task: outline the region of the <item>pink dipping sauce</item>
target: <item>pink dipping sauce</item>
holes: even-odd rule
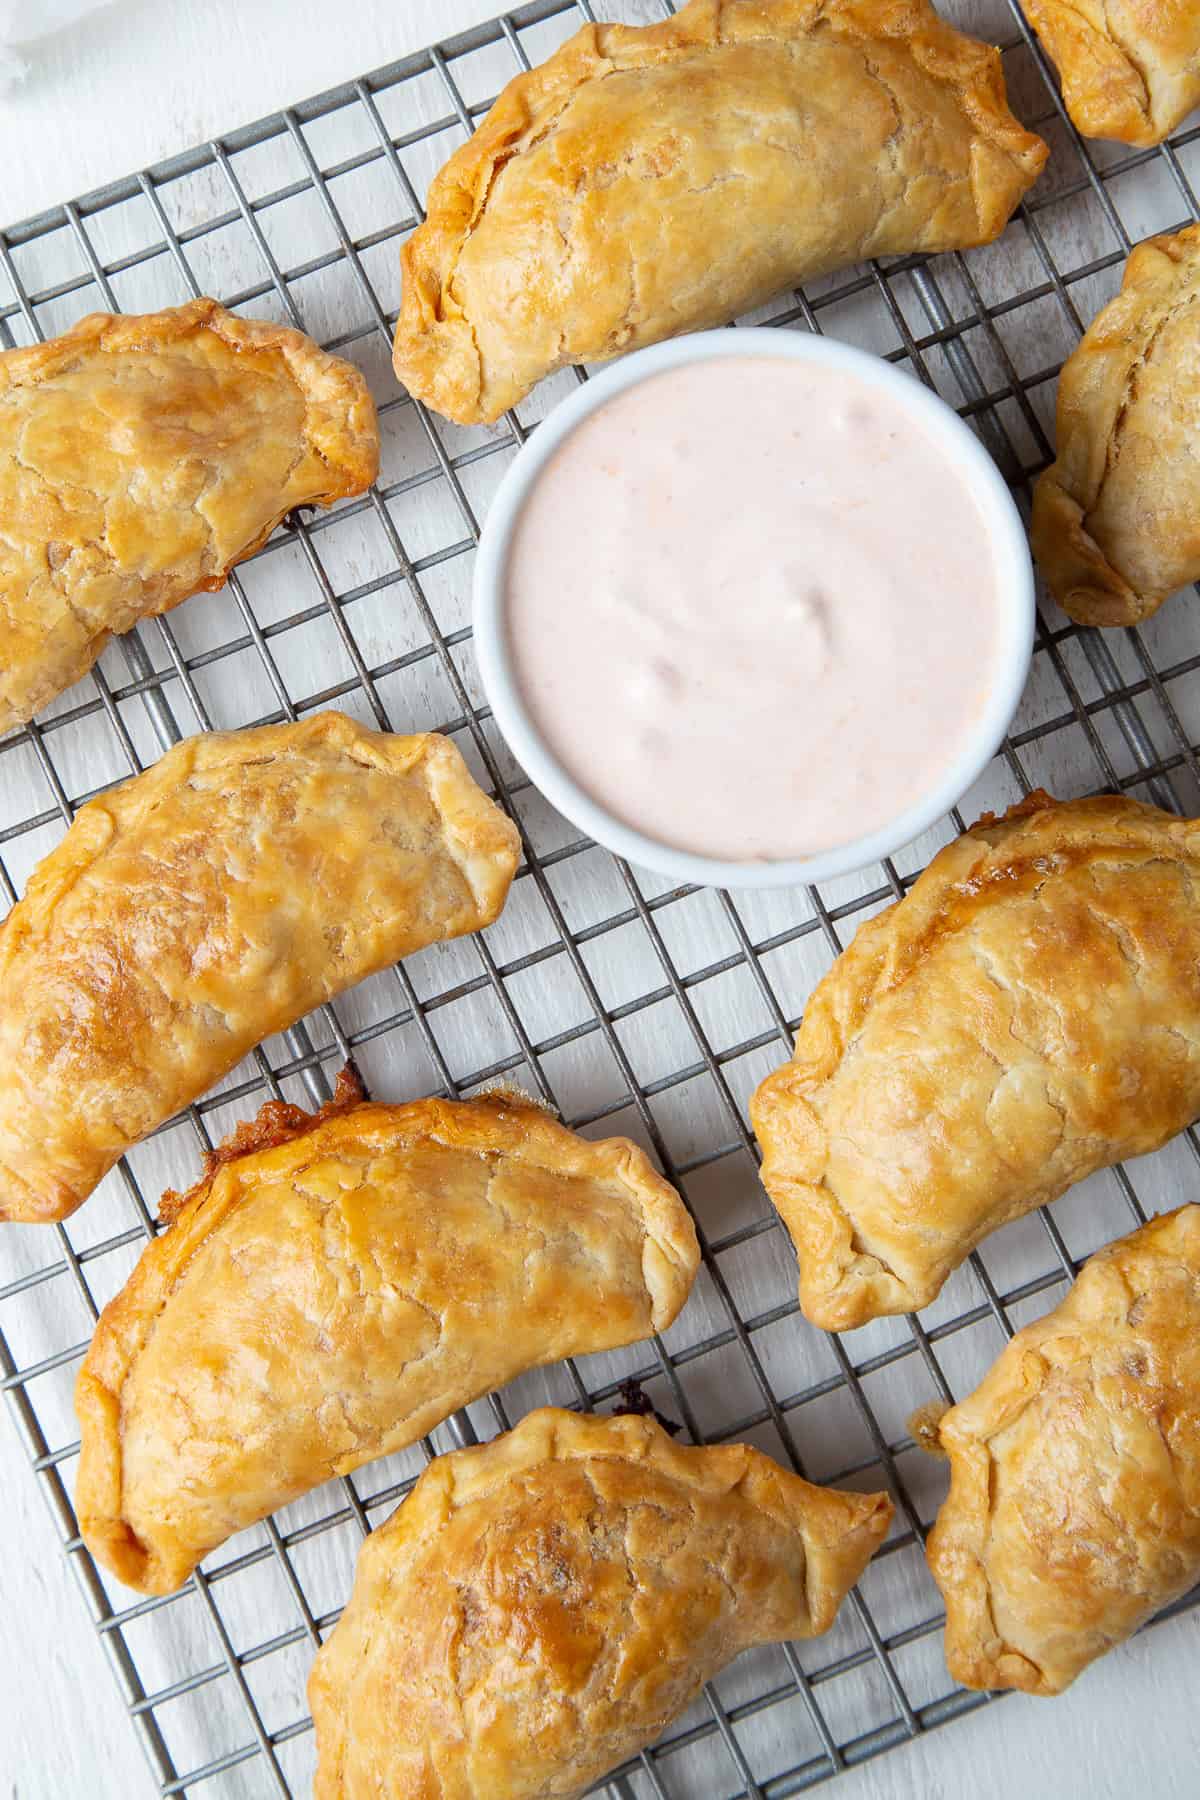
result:
[[[564,770],[614,817],[666,845],[733,862],[798,858],[836,848],[887,824],[923,797],[964,745],[993,681],[1000,640],[995,554],[985,518],[947,452],[891,395],[841,368],[732,356],[676,367],[618,394],[580,424],[549,459],[526,500],[513,536],[507,570],[506,619],[514,675],[535,728]]]

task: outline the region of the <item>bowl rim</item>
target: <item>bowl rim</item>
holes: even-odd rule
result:
[[[1014,498],[998,467],[972,430],[949,404],[913,375],[870,352],[815,332],[759,326],[720,329],[684,335],[639,350],[604,368],[553,409],[520,446],[490,503],[476,553],[473,577],[473,634],[479,672],[496,724],[532,782],[561,814],[596,842],[633,864],[687,883],[733,889],[801,886],[860,871],[912,842],[947,813],[977,779],[1002,743],[1021,699],[1032,659],[1036,614],[1033,567],[1026,531]],[[700,361],[763,356],[843,368],[893,396],[938,440],[964,474],[984,515],[996,548],[1002,640],[994,679],[980,716],[958,754],[918,800],[880,828],[809,857],[746,861],[713,858],[664,843],[611,814],[564,769],[531,721],[513,671],[506,630],[505,577],[510,544],[526,498],[548,459],[577,426],[617,394],[669,370]]]

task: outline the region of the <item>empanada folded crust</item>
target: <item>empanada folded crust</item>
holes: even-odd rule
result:
[[[1073,123],[1083,135],[1145,147],[1159,144],[1200,102],[1200,12],[1194,0],[1022,0],[1028,17],[1060,74],[1064,99]]]
[[[476,785],[455,745],[437,734],[395,736],[370,732],[345,715],[325,712],[303,722],[186,739],[145,772],[82,807],[64,839],[38,866],[0,933],[0,1219],[54,1220],[74,1212],[121,1154],[226,1075],[251,1048],[346,988],[424,945],[483,927],[499,914],[515,870],[519,848],[517,830]]]
[[[1200,425],[1200,227],[1191,226],[1172,236],[1150,239],[1135,247],[1126,264],[1120,293],[1100,312],[1063,368],[1058,388],[1056,461],[1035,483],[1031,537],[1035,556],[1058,604],[1076,621],[1099,626],[1132,625],[1153,614],[1170,594],[1200,577],[1200,463],[1193,452]]]
[[[1192,1205],[1158,1219],[1092,1257],[1059,1307],[1015,1336],[976,1392],[942,1416],[937,1437],[951,1461],[951,1488],[928,1542],[928,1563],[946,1598],[946,1658],[954,1679],[976,1689],[1016,1688],[1044,1696],[1061,1692],[1088,1665],[1200,1579],[1200,1207]]]
[[[1200,1114],[1200,824],[1115,795],[1058,803],[1039,792],[998,820],[985,819],[938,854],[905,898],[866,923],[815,990],[804,1013],[792,1060],[762,1082],[750,1105],[764,1155],[762,1177],[798,1248],[801,1307],[812,1322],[836,1331],[926,1305],[980,1240],[1103,1166],[1153,1150]]]
[[[650,1418],[590,1417],[543,1408],[491,1444],[437,1458],[390,1520],[363,1544],[351,1603],[315,1663],[308,1690],[318,1741],[317,1800],[569,1800],[660,1733],[716,1672],[744,1648],[824,1632],[887,1530],[893,1508],[886,1495],[843,1493],[811,1486],[747,1445],[681,1448]]]
[[[494,420],[547,374],[571,362],[597,362],[684,331],[722,324],[790,285],[876,255],[967,247],[994,239],[1043,166],[1047,147],[1008,111],[999,54],[941,22],[925,0],[691,0],[675,17],[653,26],[586,25],[543,65],[509,83],[469,142],[454,155],[430,186],[427,219],[404,246],[402,304],[395,344],[395,371],[413,394],[460,423]]]
[[[293,1108],[281,1134],[266,1108],[266,1147],[223,1151],[195,1190],[169,1207],[174,1222],[145,1251],[123,1290],[104,1310],[77,1380],[81,1454],[76,1506],[84,1541],[126,1584],[148,1593],[171,1592],[223,1540],[322,1482],[409,1445],[466,1403],[539,1364],[625,1345],[669,1326],[685,1302],[700,1259],[695,1232],[681,1199],[633,1143],[584,1140],[520,1096],[500,1094],[472,1101],[334,1105],[312,1119]]]
[[[231,314],[210,298],[197,301],[145,317],[91,314],[58,339],[0,355],[0,734],[19,724],[89,671],[110,637],[175,606],[193,593],[221,588],[232,565],[258,549],[292,508],[327,504],[367,489],[377,473],[379,441],[375,408],[361,373],[296,330]]]

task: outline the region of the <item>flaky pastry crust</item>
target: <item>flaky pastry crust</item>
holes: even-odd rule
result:
[[[938,854],[905,898],[867,922],[810,997],[791,1060],[759,1086],[750,1108],[764,1154],[763,1179],[797,1246],[802,1310],[811,1321],[834,1331],[927,1305],[980,1239],[1107,1164],[1157,1148],[1200,1113],[1200,824],[1115,795],[1058,803],[1038,792],[998,821],[985,819]]]
[[[454,744],[435,734],[396,736],[369,731],[341,713],[324,713],[302,722],[192,738],[178,745],[147,771],[82,807],[64,839],[38,866],[0,934],[0,1219],[54,1220],[72,1213],[122,1153],[223,1077],[254,1045],[353,984],[424,945],[480,928],[498,916],[515,870],[519,846],[516,829],[476,785]]]
[[[1200,577],[1200,467],[1194,453],[1200,375],[1200,226],[1138,244],[1127,261],[1120,293],[1100,312],[1063,368],[1058,389],[1056,462],[1037,479],[1032,526],[1032,547],[1054,597],[1072,619],[1099,626],[1130,625],[1152,615],[1171,593]]]
[[[322,1482],[409,1445],[466,1403],[539,1364],[625,1345],[669,1326],[685,1302],[700,1259],[693,1225],[678,1195],[629,1140],[586,1141],[523,1098],[495,1096],[462,1103],[431,1099],[398,1106],[336,1104],[315,1119],[292,1120],[282,1143],[276,1116],[267,1121],[268,1147],[218,1160],[190,1195],[170,1206],[175,1223],[148,1246],[122,1292],[104,1310],[77,1380],[82,1445],[76,1505],[83,1537],[98,1559],[128,1585],[149,1593],[171,1592],[223,1540]]]
[[[601,361],[683,331],[721,324],[794,283],[873,256],[971,246],[995,238],[1043,166],[1047,148],[1008,112],[999,53],[946,26],[924,0],[692,0],[673,18],[652,26],[586,25],[544,64],[510,82],[475,133],[431,183],[426,221],[404,245],[402,307],[396,335],[395,371],[412,393],[461,423],[493,420],[545,375],[569,363]]]
[[[1088,1665],[1200,1579],[1200,1207],[1192,1205],[1158,1219],[1090,1259],[1065,1300],[1052,1313],[1016,1334],[975,1394],[943,1415],[937,1437],[951,1461],[951,1488],[928,1542],[928,1563],[946,1598],[946,1658],[954,1679],[976,1689],[1016,1688],[1042,1696],[1059,1693]]]
[[[1085,135],[1145,147],[1159,144],[1200,101],[1200,10],[1194,0],[1024,0],[1025,12],[1060,74],[1065,102],[1075,127]]]
[[[261,546],[288,512],[301,505],[325,505],[369,487],[378,466],[378,427],[373,403],[361,373],[296,330],[231,314],[211,298],[146,316],[90,315],[58,339],[0,355],[0,733],[20,724],[88,671],[111,637],[199,592],[221,588],[232,566]]]
[[[887,1496],[844,1493],[812,1486],[746,1445],[681,1448],[651,1418],[582,1416],[544,1408],[492,1443],[436,1459],[395,1514],[362,1546],[352,1600],[315,1663],[308,1690],[318,1740],[317,1800],[569,1800],[656,1735],[692,1701],[702,1683],[746,1647],[822,1633],[885,1534],[893,1511]]]

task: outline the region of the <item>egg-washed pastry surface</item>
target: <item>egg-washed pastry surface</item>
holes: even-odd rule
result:
[[[955,1679],[975,1689],[1016,1688],[1042,1695],[1060,1693],[1084,1669],[1200,1578],[1200,1207],[1191,1204],[1151,1223],[1092,1257],[1059,1307],[1015,1336],[976,1392],[942,1416],[936,1438],[951,1460],[951,1487],[928,1543],[929,1564],[946,1600],[946,1660]]]
[[[221,588],[231,566],[258,548],[290,510],[300,505],[325,505],[368,488],[378,469],[378,426],[372,401],[361,373],[296,330],[233,315],[208,298],[146,316],[90,315],[60,338],[0,355],[0,733],[23,722],[92,667],[109,638],[201,591]]]
[[[351,1603],[315,1663],[308,1690],[319,1745],[315,1800],[552,1800],[569,1800],[653,1738],[694,1699],[702,1684],[744,1648],[822,1633],[887,1531],[892,1511],[887,1495],[844,1493],[812,1486],[744,1444],[692,1449],[674,1444],[653,1419],[587,1416],[544,1408],[492,1443],[436,1459],[395,1514],[362,1545]]]
[[[810,1321],[835,1331],[926,1305],[980,1240],[1102,1166],[1157,1148],[1200,1114],[1200,824],[1115,795],[1058,803],[1039,792],[996,821],[989,816],[937,855],[906,897],[865,924],[810,997],[790,1062],[763,1081],[750,1106],[763,1151],[763,1179],[798,1248],[801,1304]]]
[[[326,712],[304,722],[187,739],[142,774],[83,806],[62,842],[40,863],[0,932],[0,1219],[51,1220],[68,1216],[124,1152],[225,1075],[255,1044],[396,959],[433,942],[480,928],[498,915],[516,868],[517,830],[479,789],[453,743],[435,734],[396,736],[369,731],[342,714]]]
[[[1036,481],[1031,536],[1035,556],[1056,600],[1074,620],[1099,626],[1132,625],[1154,613],[1171,593],[1200,578],[1200,465],[1194,451],[1200,420],[1200,226],[1138,244],[1127,261],[1120,293],[1101,311],[1063,367],[1058,388],[1056,461]]]
[[[675,17],[649,27],[588,24],[540,67],[511,81],[476,132],[431,184],[426,221],[403,247],[403,302],[394,346],[396,373],[414,395],[461,423],[493,420],[547,374],[569,363],[599,361],[684,331],[721,324],[792,284],[873,256],[974,246],[995,238],[1044,164],[1047,147],[1008,111],[999,54],[943,23],[924,0],[691,0]]]
[[[1194,0],[1023,0],[1025,12],[1060,74],[1064,99],[1073,122],[1081,134],[1146,147],[1160,143],[1200,102],[1200,9]]]
[[[629,1344],[670,1325],[686,1299],[700,1259],[695,1233],[683,1203],[636,1146],[626,1140],[586,1141],[517,1095],[453,1102],[431,1099],[398,1106],[353,1104],[353,1090],[316,1118],[272,1104],[257,1131],[244,1129],[190,1195],[170,1202],[171,1227],[148,1246],[121,1294],[104,1311],[80,1373],[76,1399],[83,1442],[76,1505],[83,1537],[98,1559],[130,1586],[155,1594],[178,1588],[203,1556],[237,1531],[321,1483],[409,1445],[466,1403],[539,1364]]]

